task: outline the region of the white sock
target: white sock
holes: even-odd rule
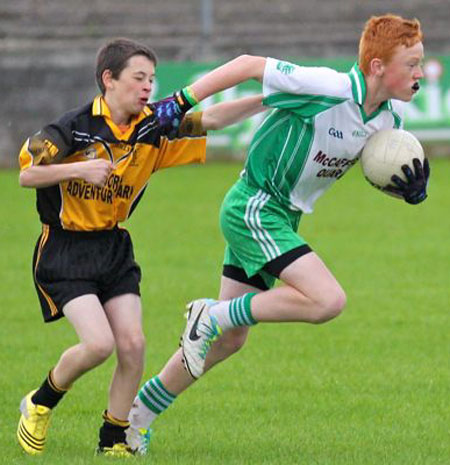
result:
[[[220,327],[223,331],[230,329],[234,327],[230,316],[229,307],[230,301],[228,300],[226,301],[220,301],[215,304],[209,308],[209,315],[215,317]]]
[[[255,325],[257,322],[253,317],[251,311],[251,299],[257,294],[253,293],[247,293],[240,297],[225,301],[221,301],[213,305],[209,309],[209,315],[213,317],[217,320],[218,324],[223,331],[238,327]]]
[[[148,408],[146,406],[137,395],[131,408],[128,420],[129,420],[131,428],[140,429],[148,429],[153,421],[159,416],[157,414]]]

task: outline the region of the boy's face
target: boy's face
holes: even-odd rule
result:
[[[130,58],[126,67],[121,72],[117,80],[112,78],[111,85],[107,90],[113,98],[115,103],[121,111],[131,115],[135,115],[139,114],[147,103],[152,89],[155,72],[155,64],[143,55],[135,55]]]
[[[423,45],[421,41],[410,47],[398,46],[390,61],[384,65],[384,72],[382,78],[382,82],[385,88],[392,98],[398,99],[404,101],[410,101],[415,93],[419,90],[419,80],[424,77],[422,65],[424,54]]]

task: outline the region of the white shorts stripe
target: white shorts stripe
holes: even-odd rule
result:
[[[254,239],[258,244],[261,248],[267,260],[272,260],[272,252],[267,246],[264,240],[264,236],[262,236],[260,231],[256,227],[254,218],[255,212],[261,202],[260,195],[260,190],[256,195],[250,198],[247,204],[246,209],[244,220],[248,228],[251,232]]]
[[[277,245],[268,232],[262,225],[259,212],[270,199],[270,195],[259,190],[256,195],[250,198],[246,208],[244,220],[247,226],[251,232],[252,236],[261,248],[264,254],[269,261],[274,259],[281,254]]]
[[[273,258],[275,258],[281,255],[281,252],[275,241],[266,229],[263,228],[259,214],[259,211],[271,197],[269,194],[264,194],[264,196],[267,196],[264,202],[264,203],[258,211],[257,214],[256,219],[258,228],[260,229],[266,240],[271,246],[274,251],[273,254],[274,254]]]

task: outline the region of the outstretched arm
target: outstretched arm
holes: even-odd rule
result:
[[[250,117],[267,109],[267,108],[262,105],[262,94],[261,94],[232,101],[224,102],[213,105],[204,110],[202,114],[202,125],[205,130],[215,130],[223,128]]]
[[[262,57],[247,55],[242,55],[217,68],[203,76],[191,85],[184,88],[177,92],[172,96],[151,104],[150,106],[154,112],[158,120],[160,126],[164,128],[175,129],[179,126],[184,114],[192,108],[195,104],[211,95],[250,79],[254,79],[262,81],[266,62],[266,58]]]
[[[250,79],[255,79],[262,82],[266,62],[266,58],[258,56],[246,55],[241,55],[208,73],[189,86],[198,101],[200,101],[209,96],[223,90],[234,86]]]

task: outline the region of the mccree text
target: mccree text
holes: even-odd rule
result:
[[[351,159],[335,157],[329,157],[325,152],[319,151],[316,155],[313,160],[317,163],[325,167],[319,171],[316,176],[319,177],[338,178],[342,177],[345,172],[352,166],[356,163],[357,159]]]

